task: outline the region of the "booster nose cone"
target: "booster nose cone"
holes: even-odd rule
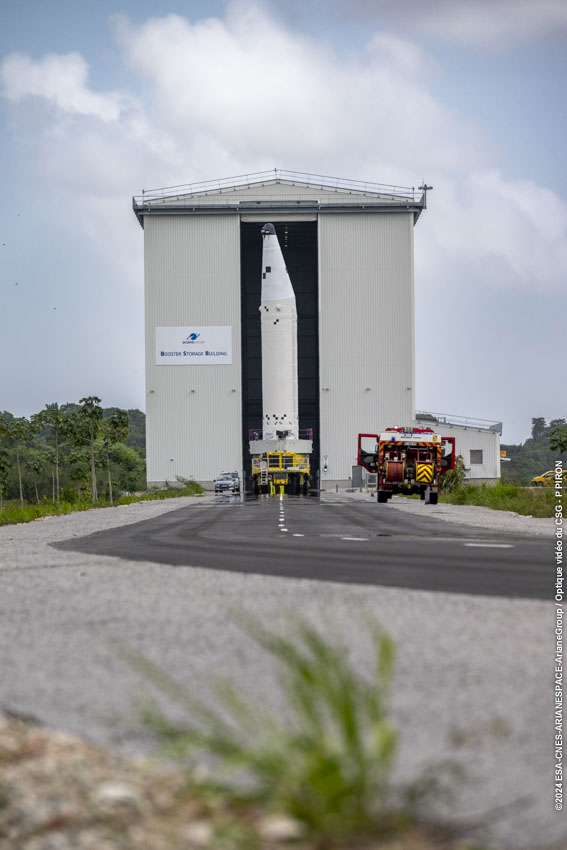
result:
[[[267,222],[261,229],[262,239],[262,281],[261,300],[262,304],[271,301],[279,301],[285,299],[289,299],[295,310],[295,296],[282,253],[274,225]]]

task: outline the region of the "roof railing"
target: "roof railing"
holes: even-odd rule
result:
[[[291,171],[275,168],[271,170],[249,173],[227,178],[183,184],[153,189],[143,190],[141,195],[134,196],[134,200],[138,205],[148,201],[190,195],[214,193],[264,184],[268,182],[284,180],[307,186],[321,187],[347,191],[382,195],[395,199],[402,198],[416,203],[423,199],[425,187],[408,187],[335,177],[308,172]]]
[[[502,435],[503,423],[494,421],[462,416],[422,411],[417,411],[415,417],[417,421],[435,424],[454,425],[460,427],[477,429],[481,430],[496,431]]]
[[[258,428],[253,428],[248,430],[249,441],[260,441],[264,439],[267,439],[266,434],[270,434],[270,439],[273,439],[273,431],[265,431],[260,427]],[[298,439],[303,440],[313,440],[313,429],[311,428],[298,429]]]

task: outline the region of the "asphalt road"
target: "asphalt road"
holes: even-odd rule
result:
[[[150,561],[177,567],[199,567],[283,577],[518,598],[548,599],[555,572],[547,541],[491,532],[403,513],[387,505],[359,502],[323,501],[317,498],[285,497],[244,500],[234,497],[220,497],[213,503],[187,507],[144,522],[108,530],[57,544],[60,548],[98,555],[116,556],[133,561]]]
[[[432,514],[460,515],[459,506],[426,507],[419,502],[380,505],[363,494],[326,494],[322,500],[267,499],[250,503],[210,497],[136,504],[49,518],[0,530],[0,709],[33,716],[48,725],[136,755],[155,751],[155,741],[141,722],[140,709],[148,699],[157,700],[169,716],[179,717],[179,709],[125,661],[118,648],[127,645],[171,674],[190,694],[215,703],[214,681],[226,680],[249,700],[262,703],[276,717],[290,714],[273,660],[238,625],[238,615],[251,615],[275,633],[292,634],[296,616],[305,618],[330,640],[344,645],[360,674],[371,677],[374,663],[369,623],[379,623],[396,643],[396,660],[390,712],[401,742],[392,782],[397,790],[449,762],[462,768],[465,777],[449,800],[432,798],[426,814],[475,828],[471,835],[484,845],[531,849],[567,840],[565,819],[553,810],[553,780],[555,604],[551,531],[537,539],[521,535],[534,522],[510,517],[505,521],[465,507],[461,515],[516,529],[505,532],[445,522]]]

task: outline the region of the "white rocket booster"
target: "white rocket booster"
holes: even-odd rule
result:
[[[283,436],[298,440],[298,369],[297,346],[297,314],[295,296],[273,224],[267,223],[262,228],[263,245],[262,262],[261,317],[263,422],[264,438]]]

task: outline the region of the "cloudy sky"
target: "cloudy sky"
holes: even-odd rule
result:
[[[145,189],[279,168],[411,186],[427,182],[435,187],[415,232],[417,409],[504,421],[504,442],[521,442],[529,436],[531,417],[567,418],[565,364],[567,316],[567,198],[565,81],[567,77],[567,1],[551,0],[290,0],[286,3],[201,0],[0,0],[0,154],[3,202],[0,211],[0,409],[27,416],[53,401],[76,401],[84,395],[99,394],[105,406],[144,407],[143,330],[143,234],[131,210],[131,197]]]

